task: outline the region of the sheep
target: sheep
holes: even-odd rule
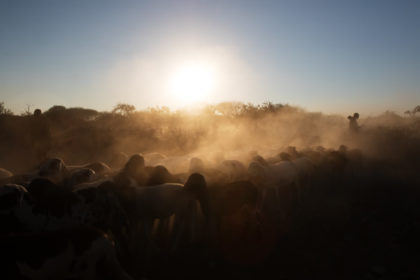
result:
[[[75,214],[80,206],[81,201],[80,198],[69,189],[56,184],[48,179],[44,178],[37,178],[30,183],[27,188],[29,193],[33,199],[33,202],[29,205],[20,209],[23,224],[27,225],[29,231],[51,230],[55,230],[66,227],[79,225],[81,222],[80,218]]]
[[[24,174],[15,175],[9,178],[10,183],[18,184],[26,186],[32,181],[37,178],[47,178],[57,184],[61,183],[65,180],[69,178],[70,173],[67,167],[62,159],[58,158],[48,158],[40,163],[39,165],[30,171]]]
[[[44,199],[48,201],[45,197],[43,188],[35,187],[35,192],[33,188],[30,188],[34,193],[29,192],[25,187],[15,184],[7,184],[0,188],[0,201],[3,206],[0,212],[3,218],[7,216],[9,217],[8,221],[13,223],[10,227],[10,231],[15,232],[19,232],[26,231],[31,232],[42,231],[47,227],[48,221],[47,209],[44,207],[43,203],[37,203],[39,198],[39,200]],[[57,205],[64,205],[63,201],[57,199],[54,201],[49,201]],[[51,183],[51,186],[45,186],[45,189],[50,190],[53,182],[47,181]],[[40,183],[38,187],[43,187]],[[67,206],[63,206],[61,209],[65,208]],[[36,179],[39,180],[47,180],[45,179]]]
[[[199,213],[200,208],[206,222],[209,216],[209,203],[206,182],[203,176],[199,173],[195,173],[190,176],[185,184],[169,183],[155,186],[137,187],[135,190],[135,214],[143,224],[146,238],[150,238],[153,224],[156,218],[163,222],[166,221],[174,215],[175,219],[175,228],[173,245],[172,249],[175,250],[179,244],[181,237],[185,234],[189,235],[188,240],[192,241],[195,239],[197,218]],[[198,209],[197,202],[200,206]]]
[[[68,174],[68,170],[63,160],[59,158],[49,158],[41,163],[36,170],[38,175],[42,177],[47,177],[57,182],[63,180]]]
[[[1,168],[0,169],[0,180],[6,179],[12,177],[13,175],[13,173],[5,169]]]
[[[129,158],[128,155],[123,152],[119,152],[111,156],[110,160],[108,161],[111,167],[117,169],[122,168],[126,162],[127,162]]]
[[[13,175],[13,173],[5,169],[1,168],[0,169],[0,186],[2,186],[6,184],[13,183],[14,183],[17,177]]]
[[[137,154],[133,154],[130,158],[124,166],[124,168],[114,177],[114,181],[119,185],[136,187],[134,186],[144,186],[147,181],[147,174],[145,168],[145,164],[143,155]]]
[[[3,236],[0,240],[2,261],[1,266],[2,273],[11,279],[101,279],[108,278],[124,280],[128,280],[132,279],[121,266],[117,259],[113,241],[104,233],[94,228],[85,226],[64,229],[52,232],[34,233],[25,233]]]
[[[194,157],[190,159],[189,169],[187,174],[182,174],[180,175],[186,178],[190,175],[194,173],[199,173],[203,175],[208,185],[215,185],[224,184],[229,182],[229,176],[224,172],[217,168],[212,168],[207,166],[202,159],[197,157]]]
[[[14,207],[14,212],[19,222],[26,231],[37,232],[44,230],[56,230],[70,226],[89,225],[93,225],[98,227],[103,230],[116,232],[126,225],[125,218],[125,212],[122,208],[114,187],[110,190],[108,184],[113,184],[112,182],[106,181],[94,187],[93,186],[81,188],[74,190],[57,185],[49,180],[44,178],[39,178],[32,181],[27,187],[30,200],[26,199],[21,204]]]
[[[95,186],[94,186],[77,189],[73,191],[80,199],[79,207],[76,206],[72,214],[80,220],[83,219],[82,223],[92,225],[107,232],[111,231],[112,232],[121,235],[121,231],[124,226],[128,226],[128,222],[126,213],[122,206],[122,202],[118,194],[118,187],[112,181],[105,181]]]
[[[297,185],[299,193],[299,200],[302,200],[305,196],[309,194],[312,188],[312,183],[315,172],[316,166],[312,160],[306,157],[301,156],[297,158],[291,161],[291,162],[295,167],[297,169],[298,175],[298,185]]]
[[[80,165],[71,165],[67,166],[68,169],[71,173],[78,170],[83,169],[89,169],[94,171],[97,176],[107,176],[111,174],[112,174],[112,169],[106,164],[102,162],[98,161],[99,162],[94,162],[86,164]]]
[[[96,172],[93,170],[89,168],[81,168],[73,171],[72,170],[69,178],[68,178],[64,181],[64,185],[69,188],[72,188],[77,185],[94,181],[96,176]]]
[[[181,156],[178,156],[168,157],[160,162],[159,164],[164,165],[168,170],[174,174],[182,173],[187,171],[189,167],[190,161],[192,157],[191,155],[185,155]]]
[[[246,205],[251,208],[257,208],[258,188],[252,182],[248,181],[237,181],[231,183],[215,186],[209,188],[209,192],[211,197],[211,202],[213,206],[211,207],[213,212],[217,210],[219,215],[229,215]]]
[[[153,153],[148,153],[144,154],[145,162],[150,166],[154,166],[160,164],[165,160],[168,159],[166,158],[168,157],[163,154],[155,152],[151,152]]]
[[[22,230],[22,226],[17,215],[16,210],[21,207],[22,207],[28,197],[28,192],[25,187],[15,184],[7,184],[0,187],[0,216],[1,232],[5,231],[14,232]]]
[[[294,164],[288,161],[284,161],[273,165],[264,166],[258,162],[251,162],[248,168],[248,172],[252,181],[261,189],[260,206],[264,209],[270,209],[276,211],[283,211],[282,216],[286,215],[282,209],[281,201],[282,201],[288,204],[294,204],[299,196],[298,170]]]
[[[239,161],[237,160],[223,160],[218,167],[219,170],[227,175],[228,179],[229,182],[233,182],[246,179],[247,173],[245,166]]]
[[[295,183],[297,177],[298,171],[294,164],[292,162],[286,161],[280,162],[276,164],[264,166],[259,162],[251,162],[248,168],[248,172],[258,185],[271,185],[280,186],[289,185]]]
[[[249,181],[238,181],[236,182],[209,187],[209,194],[211,206],[212,227],[211,225],[212,234],[215,234],[219,238],[224,234],[221,223],[224,217],[234,216],[237,212],[246,212],[255,218],[259,217],[260,215],[257,205],[258,199],[258,190],[256,186]]]
[[[161,165],[157,165],[159,166],[146,168],[148,172],[148,178],[145,184],[147,186],[160,185],[166,183],[180,183],[180,179],[170,173],[166,167]]]
[[[203,160],[197,157],[192,157],[190,160],[188,171],[190,174],[195,173],[200,173],[204,172],[205,168],[205,166]]]

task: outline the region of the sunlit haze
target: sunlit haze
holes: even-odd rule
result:
[[[203,102],[207,100],[209,96],[215,88],[215,77],[214,70],[208,65],[197,63],[186,63],[178,66],[168,79],[168,93],[182,105],[194,104],[196,102]]]
[[[420,22],[420,1],[308,1],[208,1],[198,0],[166,1],[27,1],[0,1],[0,101],[17,113],[22,113],[27,107],[47,109],[54,105],[64,105],[68,107],[87,107],[99,110],[110,110],[118,103],[131,103],[139,110],[157,106],[166,106],[176,109],[198,103],[214,103],[229,101],[259,104],[268,101],[296,106],[312,111],[347,114],[357,110],[365,115],[391,110],[401,113],[420,103],[420,35],[418,29]]]

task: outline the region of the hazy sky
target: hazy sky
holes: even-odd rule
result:
[[[108,111],[118,102],[134,104],[138,109],[159,105],[182,107],[185,100],[167,92],[167,82],[179,65],[193,61],[211,65],[214,73],[214,85],[205,102],[236,101],[260,103],[266,101],[296,105],[312,111],[322,111],[349,114],[353,112],[376,113],[389,109],[401,112],[420,104],[420,1],[411,0],[379,1],[364,0],[252,1],[227,0],[151,1],[35,0],[0,0],[0,100],[17,113],[21,112],[29,105],[46,110],[53,105],[78,106]]]

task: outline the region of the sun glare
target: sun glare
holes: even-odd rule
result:
[[[190,104],[196,102],[204,102],[208,97],[214,87],[214,77],[213,72],[210,66],[196,63],[197,64],[186,64],[176,69],[170,78],[168,86],[169,93],[174,97],[180,102],[186,103]]]

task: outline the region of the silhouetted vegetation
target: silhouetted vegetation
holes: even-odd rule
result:
[[[361,131],[357,136],[348,135],[348,123],[345,117],[308,112],[295,107],[267,102],[259,105],[226,102],[205,107],[198,112],[172,111],[165,107],[136,111],[134,106],[127,104],[119,104],[110,112],[99,112],[95,110],[82,108],[69,108],[59,105],[52,107],[43,113],[48,122],[51,130],[52,144],[49,154],[61,157],[67,162],[76,163],[94,160],[108,160],[109,155],[121,152],[129,154],[137,152],[160,152],[171,155],[204,152],[209,154],[221,151],[230,154],[255,150],[267,155],[274,150],[291,145],[298,147],[313,147],[317,146],[336,147],[342,144],[363,150],[371,156],[384,157],[392,157],[398,155],[406,155],[413,159],[411,149],[416,149],[415,142],[418,138],[419,118],[413,113],[409,118],[398,115],[392,112],[387,112],[380,116],[360,119]],[[2,147],[6,147],[0,158],[0,164],[13,170],[23,170],[36,163],[31,157],[31,141],[28,134],[31,116],[16,116],[1,103],[0,110],[2,117],[0,143]],[[13,164],[15,158],[23,158],[27,165],[21,166]]]
[[[0,102],[0,115],[13,115],[13,112],[9,109],[5,107],[4,102]]]

